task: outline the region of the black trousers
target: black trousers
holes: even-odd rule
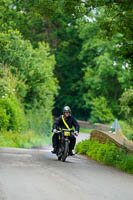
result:
[[[75,146],[76,142],[76,137],[75,136],[71,134],[70,139],[70,147],[69,145],[71,151],[72,150],[73,150]],[[56,148],[58,145],[58,135],[59,134],[55,133],[52,138],[53,148]]]

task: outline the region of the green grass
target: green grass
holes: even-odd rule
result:
[[[88,129],[84,128],[80,128],[80,132],[86,133],[90,133],[93,129],[89,129],[88,127]]]
[[[51,143],[51,137],[39,135],[36,135],[34,132],[30,131],[29,131],[25,133],[18,133],[10,131],[8,132],[1,132],[0,135],[0,147],[9,147],[22,148],[26,148],[39,147],[47,145]]]
[[[122,133],[130,140],[133,140],[133,129],[127,122],[123,121],[119,121],[121,128]]]
[[[100,162],[105,164],[108,165],[116,167],[120,169],[129,173],[133,174],[133,155],[131,154],[127,154],[124,149],[117,148],[115,145],[116,144],[111,144],[108,142],[104,144],[97,142],[99,141],[91,140],[84,140],[76,145],[75,152],[80,154],[84,154],[89,156],[93,159]]]

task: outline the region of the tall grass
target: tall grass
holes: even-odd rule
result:
[[[24,133],[20,133],[22,134],[15,132],[9,131],[7,132],[1,132],[0,135],[0,147],[9,147],[22,148],[26,148],[39,147],[44,146],[48,144],[50,144],[51,138],[47,136],[40,136],[40,137],[33,132],[31,131]]]
[[[125,121],[119,121],[120,123],[121,128],[122,132],[128,139],[133,141],[133,127],[132,127]]]
[[[46,112],[44,109],[40,109],[38,110],[34,110],[36,111],[31,110],[27,112],[26,117],[27,124],[26,129],[26,131],[33,130],[37,135],[42,136],[47,136],[47,137],[51,135],[52,120],[52,116],[50,112]]]
[[[41,110],[37,111],[29,111],[26,115],[26,124],[23,131],[1,131],[0,134],[0,147],[9,147],[24,148],[28,148],[45,146],[51,144],[51,133],[52,119],[50,113],[45,113],[44,110]]]

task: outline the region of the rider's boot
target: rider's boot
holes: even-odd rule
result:
[[[70,157],[71,156],[74,156],[75,155],[71,149],[69,152]]]
[[[55,154],[57,153],[57,147],[53,147],[55,148],[51,151],[54,155]]]

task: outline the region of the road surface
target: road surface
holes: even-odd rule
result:
[[[105,200],[133,200],[133,176],[120,171],[112,167],[108,167],[100,164],[83,156],[76,155],[67,159],[67,162],[58,161],[55,155],[51,154],[51,147],[46,147],[42,149],[34,149],[30,150],[22,149],[0,148],[0,200]],[[79,134],[81,135],[78,140],[88,137],[88,134]]]

